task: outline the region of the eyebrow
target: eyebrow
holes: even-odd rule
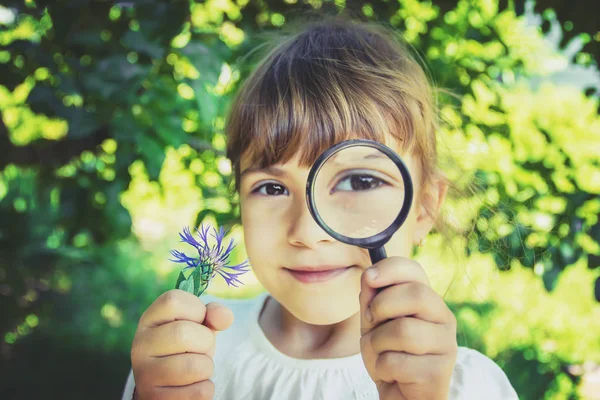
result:
[[[264,168],[260,168],[256,167],[248,168],[242,172],[241,172],[240,176],[240,180],[244,175],[256,173],[260,173],[269,174],[274,176],[281,177],[287,176],[287,172],[280,168],[273,166],[269,166]]]

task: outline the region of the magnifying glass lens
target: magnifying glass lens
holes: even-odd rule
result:
[[[313,183],[314,204],[324,223],[331,229],[341,235],[354,239],[360,239],[374,236],[386,230],[398,216],[403,206],[405,198],[405,183],[398,167],[386,154],[371,146],[353,146],[342,149],[326,160],[318,172]]]

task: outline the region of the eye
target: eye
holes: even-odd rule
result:
[[[371,190],[387,184],[384,180],[371,175],[365,174],[352,174],[342,179],[337,183],[332,192],[343,191],[360,191]]]
[[[268,196],[274,196],[287,195],[289,194],[287,190],[283,185],[272,182],[268,182],[270,183],[265,183],[259,186],[252,191],[252,193]]]

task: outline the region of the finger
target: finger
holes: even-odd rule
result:
[[[376,374],[376,369],[375,367],[378,356],[378,353],[375,353],[371,344],[371,337],[368,333],[360,337],[360,344],[361,354],[366,368],[370,376],[373,381],[377,382],[379,379]]]
[[[167,387],[155,388],[153,395],[148,397],[164,400],[212,400],[215,392],[214,383],[208,379],[204,381],[195,383],[187,386],[179,387]]]
[[[393,351],[404,352],[416,355],[437,354],[453,353],[457,345],[455,331],[447,325],[430,323],[419,319],[408,317],[391,320],[376,328],[367,334],[366,345],[371,348],[369,350],[376,354],[380,354],[389,351]]]
[[[359,295],[360,313],[361,335],[363,335],[370,331],[374,326],[369,317],[366,313],[368,311],[371,300],[375,297],[377,293],[377,289],[372,288],[367,282],[367,277],[364,271],[361,277],[361,290]]]
[[[147,365],[142,369],[146,373],[140,378],[140,386],[145,380],[150,386],[163,387],[169,387],[184,386],[210,379],[214,370],[214,364],[212,359],[208,356],[203,354],[184,353],[163,357],[150,359]]]
[[[390,383],[383,382],[379,382],[377,385],[378,392],[381,399],[391,399],[406,400],[407,398],[401,390],[399,386],[396,382]],[[405,386],[410,384],[404,384]]]
[[[366,283],[373,288],[380,288],[396,284],[411,282],[418,282],[426,285],[431,286],[428,276],[422,266],[417,262],[408,258],[398,257],[391,257],[381,261],[375,265],[369,268],[364,272],[367,276]]]
[[[166,292],[159,296],[140,318],[138,329],[145,329],[161,325],[180,320],[185,320],[200,323],[204,322],[206,312],[206,308],[202,300],[190,293],[178,289],[174,289]]]
[[[374,328],[376,325],[371,318],[368,306],[377,293],[380,288],[394,284],[409,282],[421,282],[429,285],[429,281],[422,267],[416,261],[401,257],[390,257],[379,262],[373,266],[366,269],[361,276],[361,293],[359,297],[361,320],[361,334],[365,334]]]
[[[162,357],[175,354],[188,353],[206,354],[214,345],[215,341],[215,333],[207,327],[197,323],[188,321],[176,321],[168,324],[161,325],[152,329],[148,329],[140,339],[139,346],[142,346],[150,352],[149,357]]]
[[[222,331],[228,328],[232,324],[234,319],[234,315],[232,311],[227,307],[219,303],[211,302],[206,305],[206,317],[205,315],[204,325],[216,331]]]
[[[414,355],[409,353],[389,351],[380,354],[377,358],[375,366],[377,376],[383,381],[388,383],[397,382],[401,384],[418,384],[431,385],[440,380],[440,375],[452,370],[455,360],[455,356],[451,355]]]
[[[443,324],[451,322],[454,316],[442,298],[430,287],[421,283],[410,282],[410,283],[397,284],[385,288],[378,292],[369,304],[370,314],[373,319],[372,324],[376,326],[387,320],[408,316],[413,316],[420,319],[434,323]]]

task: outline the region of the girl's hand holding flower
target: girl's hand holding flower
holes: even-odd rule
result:
[[[158,297],[141,317],[133,342],[131,352],[132,367],[136,385],[136,393],[134,399],[189,399],[208,400],[213,398],[214,386],[210,379],[213,372],[213,360],[216,332],[227,329],[233,323],[233,314],[231,310],[216,303],[210,303],[205,306],[201,299],[194,295],[180,290],[171,290]]]
[[[441,297],[432,289],[426,274],[421,265],[412,260],[400,257],[389,257],[364,271],[361,281],[360,306],[361,320],[361,353],[370,376],[376,384],[381,400],[439,400],[448,398],[449,387],[458,349],[456,339],[456,319]]]
[[[242,282],[237,278],[250,269],[247,261],[234,266],[227,265],[230,254],[234,247],[233,240],[225,247],[223,240],[226,233],[221,229],[213,229],[212,236],[216,242],[212,247],[209,243],[209,227],[203,227],[197,230],[198,240],[186,227],[180,235],[181,240],[197,249],[198,257],[189,256],[175,249],[170,253],[176,258],[171,261],[184,264],[176,284],[177,289],[169,291],[160,296],[142,315],[133,341],[131,352],[132,367],[136,385],[134,399],[183,399],[206,400],[212,399],[214,394],[214,386],[210,379],[214,367],[213,360],[216,332],[227,329],[233,323],[233,313],[228,307],[215,303],[205,304],[198,296],[205,291],[213,277],[220,275],[229,285],[236,286]]]

